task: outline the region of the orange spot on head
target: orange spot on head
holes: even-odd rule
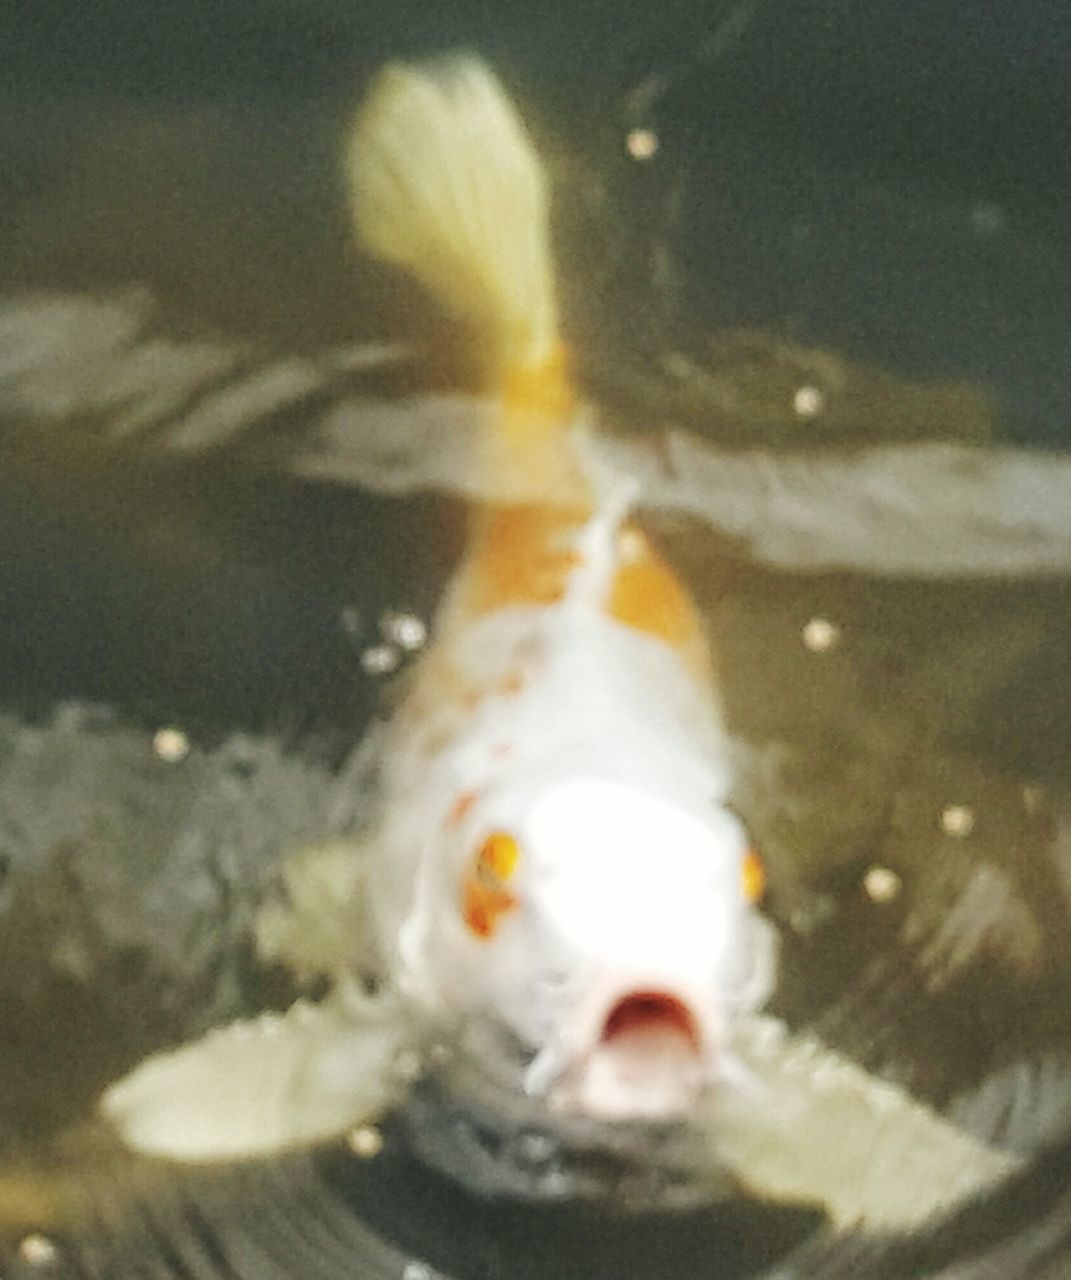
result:
[[[756,851],[749,849],[745,856],[741,869],[742,887],[745,898],[752,903],[757,903],[762,899],[766,888],[766,876],[762,862]]]
[[[462,905],[463,916],[467,927],[472,934],[481,939],[489,939],[493,932],[493,916],[480,885],[467,880],[463,890]]]
[[[463,914],[466,925],[475,936],[485,940],[491,938],[499,925],[501,917],[515,908],[519,904],[516,895],[498,886],[490,886],[483,883],[476,877],[469,877],[465,883],[463,893]]]
[[[520,854],[517,842],[508,833],[496,832],[487,838],[480,847],[462,886],[461,908],[464,921],[470,932],[482,940],[488,940],[494,935],[502,916],[515,909],[519,899],[504,883],[515,873]]]
[[[448,825],[453,826],[458,824],[471,809],[477,798],[477,793],[473,791],[465,791],[458,795],[448,812],[446,820]]]

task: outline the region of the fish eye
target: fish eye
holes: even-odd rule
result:
[[[741,885],[744,896],[749,903],[756,904],[762,899],[765,893],[767,881],[764,865],[757,851],[753,847],[749,847],[741,865]]]
[[[516,870],[520,856],[519,846],[515,838],[506,832],[494,832],[485,839],[479,849],[476,862],[477,873],[486,879],[501,881],[511,878]]]
[[[506,885],[517,869],[520,858],[520,848],[515,838],[507,832],[498,831],[489,835],[481,842],[469,864],[462,884],[461,901],[462,917],[469,932],[481,940],[488,940],[493,937],[503,916],[516,908],[519,902],[517,895]]]

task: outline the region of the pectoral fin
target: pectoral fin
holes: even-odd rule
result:
[[[99,1106],[127,1146],[150,1155],[188,1161],[223,1160],[270,1153],[333,1136],[367,1119],[390,1102],[398,1083],[393,1065],[403,1046],[400,1020],[385,1008],[386,1001],[363,1001],[363,1009],[337,998],[318,1006],[299,1001],[284,1014],[269,1014],[212,1031],[194,1043],[149,1058],[104,1092]]]
[[[912,1229],[1022,1168],[1022,1161],[1012,1154],[989,1147],[892,1084],[871,1075],[807,1035],[789,1037],[773,1019],[757,1019],[738,1050],[752,1080],[730,1090],[714,1106],[708,1127],[716,1154],[751,1191],[777,1199],[813,1203],[824,1208],[837,1228]]]

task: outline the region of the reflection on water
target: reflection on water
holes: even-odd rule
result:
[[[319,1151],[230,1169],[179,1172],[125,1156],[88,1118],[98,1090],[151,1050],[323,989],[253,953],[281,857],[359,825],[365,758],[353,755],[389,677],[416,651],[457,549],[458,496],[473,489],[463,435],[489,408],[463,396],[409,394],[442,378],[450,353],[417,322],[409,345],[383,343],[387,328],[339,263],[335,228],[283,209],[254,231],[227,229],[269,171],[290,174],[311,130],[324,154],[313,184],[323,194],[334,142],[327,110],[291,121],[283,137],[249,157],[227,209],[185,201],[179,227],[167,184],[206,192],[262,126],[261,120],[90,121],[61,147],[63,180],[25,208],[0,316],[0,407],[4,411],[7,697],[19,710],[0,721],[2,1124],[9,1149],[0,1183],[0,1220],[12,1274],[112,1275],[152,1257],[153,1274],[328,1275],[437,1275],[584,1275],[707,1275],[715,1251],[724,1274],[755,1274],[813,1231],[815,1214],[734,1197],[702,1214],[629,1220],[575,1206],[481,1205],[413,1160],[403,1124],[361,1125]],[[739,759],[737,804],[759,841],[770,872],[769,912],[785,941],[775,1016],[945,1117],[1006,1164],[1071,1137],[1071,1032],[1067,1015],[1070,859],[1066,741],[1071,722],[1068,458],[989,447],[1021,432],[996,381],[939,369],[920,374],[757,321],[743,313],[615,356],[612,324],[584,356],[613,426],[607,456],[645,478],[649,524],[694,585],[716,640]],[[975,200],[969,210],[923,202],[904,249],[954,235],[991,256],[997,311],[1058,275],[1004,206]],[[910,1253],[817,1242],[792,1275],[915,1275]],[[836,234],[827,196],[797,192],[797,233],[769,261],[830,261],[850,237]],[[1022,1223],[1016,1204],[945,1230],[947,1260]],[[635,124],[617,153],[652,174],[673,154],[673,133]],[[1057,1155],[1024,1176],[1032,1215],[1053,1211],[1068,1172]],[[857,211],[863,241],[903,206],[868,187]],[[1044,307],[1019,328],[1018,360],[1044,367]],[[726,142],[724,161],[743,205],[757,202],[758,179]],[[106,697],[122,714],[50,707],[57,697]],[[831,1149],[867,1130],[835,1138],[819,1112],[807,1141]],[[91,250],[104,239],[125,268],[109,278]],[[778,243],[773,218],[753,223],[754,238]],[[215,139],[215,150],[188,149],[191,130]],[[851,291],[836,285],[830,305],[851,312]],[[815,1170],[804,1161],[793,1200]],[[1043,399],[1031,383],[1017,407]]]

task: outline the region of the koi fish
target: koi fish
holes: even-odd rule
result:
[[[515,110],[491,72],[473,58],[457,57],[420,67],[392,66],[381,73],[349,138],[348,171],[359,240],[366,250],[408,272],[478,340],[500,411],[474,459],[491,492],[511,478],[539,476],[546,497],[541,502],[481,504],[472,512],[467,550],[438,614],[434,634],[383,744],[376,830],[364,840],[361,918],[379,973],[430,1025],[494,1025],[504,1046],[528,1059],[523,1088],[551,1104],[601,1117],[663,1116],[687,1111],[701,1091],[730,1070],[727,1029],[735,1015],[761,1002],[771,981],[770,929],[754,910],[762,875],[742,825],[725,804],[730,777],[712,662],[695,602],[632,518],[628,488],[593,465],[586,443],[588,416],[574,385],[560,328],[550,244],[546,174]]]
[[[538,503],[481,505],[472,515],[467,551],[438,616],[435,642],[395,723],[383,764],[384,822],[366,890],[380,950],[401,988],[434,1018],[496,1025],[527,1056],[524,1089],[560,1107],[611,1119],[686,1113],[699,1092],[729,1070],[726,1028],[738,1011],[753,1009],[769,988],[769,929],[753,909],[762,877],[742,824],[727,807],[727,742],[702,625],[688,591],[630,517],[628,489],[585,462],[584,422],[558,320],[543,166],[493,75],[472,59],[453,59],[419,71],[392,68],[383,75],[352,137],[354,209],[363,244],[406,269],[481,337],[489,376],[502,405],[479,460],[494,492],[515,473],[540,476],[544,497]]]
[[[380,744],[378,807],[367,833],[290,865],[291,917],[265,910],[261,950],[336,981],[328,999],[213,1033],[191,1046],[150,1059],[104,1093],[102,1111],[132,1147],[176,1158],[222,1158],[267,1151],[334,1134],[363,1121],[398,1095],[389,1066],[410,1035],[443,1042],[485,1074],[514,1080],[526,1099],[550,1113],[604,1124],[690,1121],[712,1093],[737,1099],[724,1113],[728,1141],[745,1164],[759,1110],[754,1166],[764,1189],[806,1196],[809,1161],[798,1154],[777,1168],[781,1125],[776,1109],[741,1101],[737,1032],[767,999],[775,969],[775,934],[759,909],[764,873],[743,825],[728,803],[732,777],[715,660],[690,591],[636,523],[630,485],[600,469],[589,446],[589,416],[574,383],[559,320],[544,169],[512,104],[482,62],[463,57],[383,70],[352,130],[347,165],[359,240],[366,250],[407,272],[477,340],[498,411],[473,460],[490,495],[537,483],[540,501],[486,500],[472,510],[466,551],[435,620],[434,635]],[[905,1100],[914,1147],[928,1142],[972,1184],[1003,1166]],[[830,1101],[829,1071],[814,1136],[850,1094],[853,1131],[866,1132],[864,1074],[853,1068]],[[862,1216],[857,1172],[826,1196],[852,1202],[846,1221]],[[796,1114],[807,1088],[796,1063],[791,1091]],[[367,997],[355,979],[372,971],[381,994]],[[882,1124],[894,1113],[882,1084]]]

